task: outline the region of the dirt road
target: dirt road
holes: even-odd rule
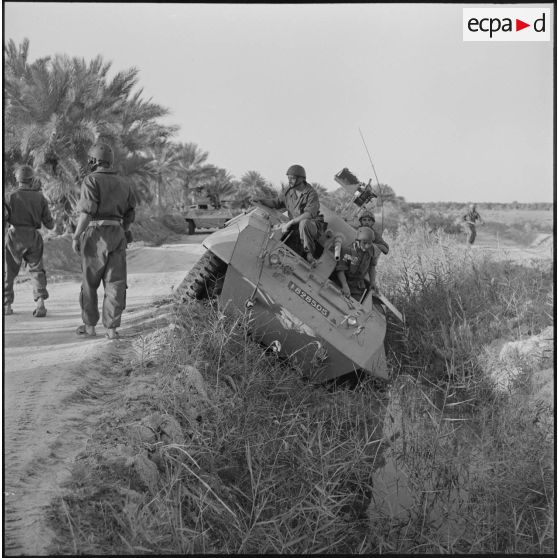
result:
[[[120,341],[109,341],[104,337],[105,329],[99,324],[97,338],[79,339],[73,331],[81,322],[78,300],[79,282],[74,280],[49,283],[48,315],[43,319],[33,318],[32,313],[34,306],[29,282],[18,283],[15,288],[14,314],[4,319],[4,360],[3,365],[4,393],[4,547],[7,555],[45,554],[50,536],[43,522],[44,508],[59,490],[59,485],[69,474],[73,461],[87,440],[89,428],[102,414],[104,402],[123,379],[111,373],[116,364],[125,362],[133,356],[132,340],[157,325],[154,321],[153,302],[170,294],[204,250],[200,243],[206,235],[183,238],[180,243],[155,247],[131,247],[128,253],[128,287],[127,308],[123,316]]]

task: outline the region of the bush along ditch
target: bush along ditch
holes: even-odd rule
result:
[[[551,269],[497,263],[465,249],[439,230],[400,227],[390,241],[390,255],[380,260],[377,277],[386,294],[406,316],[406,324],[390,323],[386,345],[392,378],[387,390],[379,391],[372,378],[364,378],[354,389],[316,385],[304,378],[294,363],[280,359],[250,339],[250,315],[226,313],[219,303],[195,301],[175,305],[172,325],[137,340],[137,360],[130,369],[127,386],[106,411],[84,452],[79,456],[65,494],[52,505],[48,519],[56,534],[51,552],[63,554],[216,553],[496,553],[542,553],[554,551],[553,410],[546,400],[538,398],[532,372],[547,365],[542,348],[540,359],[515,359],[516,371],[504,390],[497,389],[489,369],[497,359],[487,358],[487,345],[548,335],[553,306]]]

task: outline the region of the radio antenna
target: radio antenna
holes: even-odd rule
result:
[[[363,143],[369,159],[377,184],[378,196],[381,202],[381,215],[382,219],[381,232],[383,235],[384,221],[384,215],[383,204],[382,191],[378,177],[376,173],[374,165],[360,127],[358,129]]]

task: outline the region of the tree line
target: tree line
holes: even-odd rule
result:
[[[87,151],[96,141],[106,141],[114,148],[116,172],[131,181],[139,202],[159,213],[183,209],[202,194],[218,207],[225,202],[233,207],[248,207],[250,197],[275,196],[279,189],[254,170],[247,171],[238,180],[225,169],[208,162],[209,154],[193,142],[175,141],[179,126],[160,124],[159,119],[170,114],[167,109],[143,97],[143,90],[139,88],[138,69],[132,68],[118,72],[109,80],[110,63],[99,56],[90,61],[62,54],[29,61],[29,40],[25,38],[19,46],[10,39],[4,47],[4,192],[15,187],[15,172],[20,165],[31,165],[43,191],[52,204],[54,216],[59,223],[73,216],[82,179],[87,173]],[[351,203],[351,198],[341,187],[331,193],[318,183],[312,183],[322,199],[332,210],[343,212]],[[386,184],[375,186],[378,204],[392,204],[404,208],[409,205]],[[439,202],[433,205],[436,209],[454,209],[455,204]],[[534,205],[513,203],[514,208]],[[410,204],[429,207],[433,204]],[[553,204],[542,204],[545,210]],[[481,209],[488,204],[478,204]],[[467,204],[457,204],[461,208]]]
[[[224,199],[242,207],[252,195],[276,195],[276,189],[257,171],[249,170],[238,181],[225,169],[208,162],[209,154],[194,143],[185,143],[174,140],[178,126],[160,124],[158,120],[170,113],[167,109],[143,97],[143,90],[139,88],[138,69],[133,67],[108,78],[111,63],[99,56],[88,62],[82,58],[59,54],[29,61],[29,40],[25,38],[19,46],[10,39],[4,47],[5,60],[4,87],[4,191],[15,188],[15,171],[22,165],[32,165],[37,180],[59,219],[71,215],[77,202],[81,181],[87,173],[87,151],[96,141],[107,141],[115,151],[115,168],[119,174],[132,182],[138,201],[159,211],[185,207],[200,189],[218,204]]]

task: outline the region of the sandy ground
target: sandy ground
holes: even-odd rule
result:
[[[25,281],[15,285],[14,314],[4,319],[4,356],[3,369],[4,391],[4,548],[7,555],[44,554],[50,537],[43,524],[44,508],[56,493],[61,482],[68,476],[73,462],[87,440],[89,429],[102,412],[103,399],[118,387],[119,377],[111,377],[111,368],[129,358],[131,339],[157,324],[152,321],[154,302],[168,296],[203,252],[201,242],[206,235],[183,238],[179,243],[154,247],[131,247],[128,252],[128,288],[127,305],[120,330],[122,339],[112,342],[104,337],[105,329],[99,324],[96,338],[80,339],[73,332],[81,322],[78,298],[80,282],[72,280],[49,283],[48,315],[42,319],[34,318],[30,283]],[[102,286],[98,293],[102,301]]]
[[[521,263],[526,263],[530,260],[553,259],[553,240],[551,235],[541,235],[531,246],[523,247],[514,242],[486,232],[482,226],[477,226],[477,236],[475,242],[471,248],[477,250],[488,252],[495,258],[512,260]]]
[[[45,554],[51,536],[43,522],[45,507],[59,491],[60,483],[69,476],[71,466],[87,442],[89,430],[102,414],[104,404],[124,380],[113,371],[131,361],[132,339],[157,326],[154,308],[172,292],[204,250],[201,243],[207,234],[198,234],[191,237],[182,237],[175,243],[156,247],[132,246],[128,252],[129,285],[127,307],[123,317],[120,340],[111,342],[104,337],[105,330],[100,324],[97,338],[79,339],[73,331],[81,322],[78,300],[79,281],[66,279],[49,284],[50,298],[47,302],[48,316],[42,320],[34,318],[30,283],[26,281],[16,284],[14,314],[4,319],[4,546],[6,555]],[[496,256],[520,260],[552,257],[552,247],[548,243],[527,249],[503,243],[484,234],[480,226],[474,250],[492,250]]]

